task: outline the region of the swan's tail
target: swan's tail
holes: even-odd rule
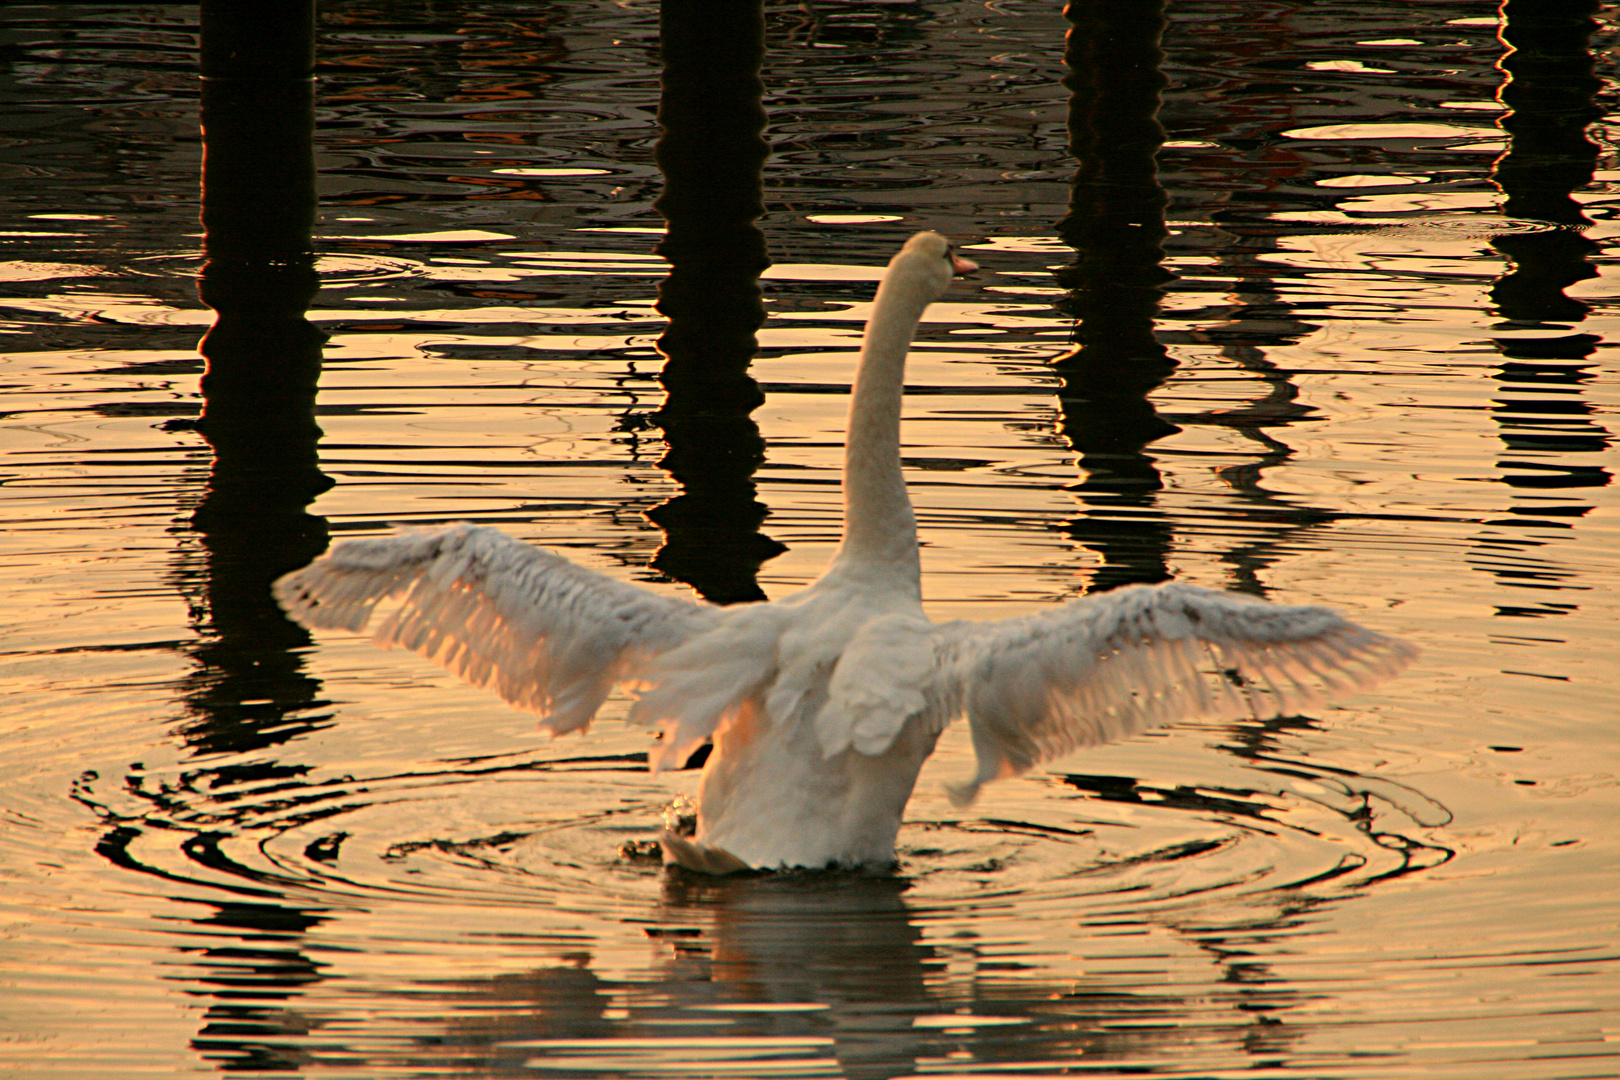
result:
[[[700,873],[721,876],[751,870],[749,866],[722,848],[695,842],[668,829],[660,830],[659,838],[666,866],[674,865]]]

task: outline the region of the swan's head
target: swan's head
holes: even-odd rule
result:
[[[930,301],[944,295],[954,277],[978,269],[977,265],[956,255],[948,241],[937,233],[922,232],[912,236],[890,263],[890,275],[898,279],[914,282]]]

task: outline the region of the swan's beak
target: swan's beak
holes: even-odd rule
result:
[[[955,275],[960,276],[975,271],[979,268],[977,264],[971,261],[961,258],[953,253],[951,256],[951,262]]]

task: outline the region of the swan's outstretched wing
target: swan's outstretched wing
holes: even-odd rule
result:
[[[949,623],[936,629],[939,663],[933,687],[936,717],[967,714],[978,761],[975,778],[952,792],[961,802],[970,801],[984,782],[1018,773],[1080,747],[1114,740],[1175,719],[1287,716],[1333,695],[1368,687],[1400,671],[1417,653],[1412,646],[1359,627],[1324,607],[1275,605],[1176,583],[1155,586],[1135,586],[1070,602],[1051,612],[993,623]]]
[[[346,542],[305,568],[282,577],[273,585],[276,598],[289,615],[308,626],[363,630],[380,600],[402,595],[402,604],[375,630],[374,641],[385,647],[405,647],[428,657],[474,685],[490,687],[509,703],[542,714],[542,723],[558,734],[584,727],[595,714],[615,682],[631,678],[639,660],[674,647],[717,622],[722,609],[651,593],[576,565],[549,551],[512,539],[494,528],[463,525]]]

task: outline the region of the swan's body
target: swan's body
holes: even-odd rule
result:
[[[1264,604],[1185,585],[1137,586],[1070,602],[1044,614],[990,623],[930,623],[922,608],[916,527],[899,464],[899,420],[905,356],[921,313],[970,264],[955,258],[941,236],[914,236],[889,265],[868,324],[851,403],[844,478],[844,538],[829,571],[806,590],[774,602],[721,607],[647,593],[487,528],[464,525],[347,543],[276,584],[276,596],[292,616],[311,625],[362,629],[381,599],[403,592],[403,606],[375,631],[378,643],[412,648],[541,717],[554,734],[585,728],[616,683],[639,691],[630,719],[663,729],[653,768],[677,766],[705,739],[715,742],[701,780],[695,836],[663,835],[665,860],[703,871],[891,863],[903,808],[942,728],[959,714],[968,716],[979,766],[952,795],[970,801],[982,785],[1065,753],[1183,717],[1275,716],[1380,680],[1403,667],[1415,650],[1350,623],[1328,609]]]

